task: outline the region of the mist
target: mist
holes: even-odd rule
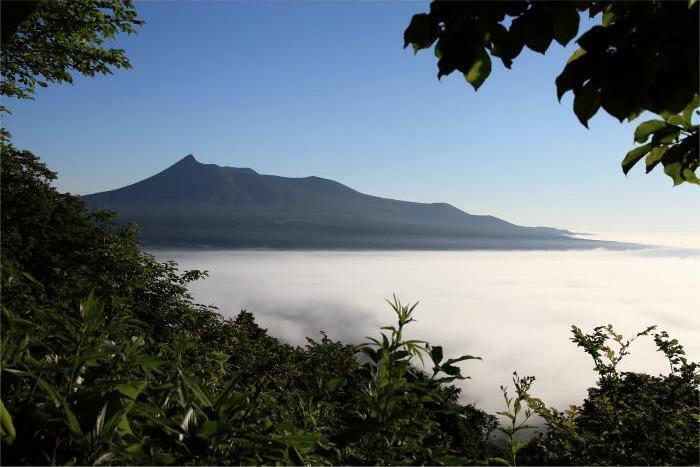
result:
[[[210,277],[189,287],[197,302],[217,306],[223,315],[231,318],[243,309],[253,312],[258,323],[272,335],[303,346],[306,336],[318,339],[320,331],[348,343],[365,342],[364,336],[376,336],[381,325],[394,324],[394,314],[385,300],[395,293],[405,304],[420,301],[415,313],[417,321],[409,326],[408,335],[444,347],[446,358],[466,354],[481,356],[484,360],[462,363],[463,373],[473,378],[459,383],[463,390],[462,399],[492,412],[502,409],[499,385],[508,385],[513,371],[537,377],[532,393],[558,409],[580,403],[595,380],[592,359],[570,341],[572,323],[589,332],[594,326],[611,324],[627,338],[654,323],[682,342],[690,359],[700,359],[700,316],[697,309],[700,302],[700,256],[694,252],[666,249],[627,252],[598,250],[558,252],[545,251],[463,252],[302,252],[254,251],[155,251],[157,258],[176,260],[182,269],[207,269]],[[635,342],[621,369],[655,374],[668,372],[668,362],[655,349],[652,338]]]

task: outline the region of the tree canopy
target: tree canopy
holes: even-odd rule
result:
[[[107,42],[121,33],[134,33],[143,22],[138,18],[132,2],[128,0],[45,0],[38,2],[2,1],[3,31],[0,64],[1,70],[0,95],[22,99],[32,99],[37,86],[46,87],[48,83],[73,83],[73,72],[90,76],[112,73],[113,69],[130,68],[130,63],[123,49],[108,47]]]
[[[491,57],[499,58],[506,68],[511,68],[514,60],[525,48],[544,54],[554,41],[565,46],[579,34],[581,16],[600,17],[601,23],[584,32],[576,41],[580,48],[573,53],[556,80],[556,92],[559,99],[570,90],[574,94],[573,109],[580,122],[588,128],[588,122],[601,108],[620,121],[631,121],[645,111],[658,114],[660,118],[639,124],[634,134],[634,142],[642,144],[627,153],[621,165],[625,174],[644,157],[647,174],[660,163],[676,185],[685,182],[698,183],[698,125],[692,121],[694,111],[698,108],[698,5],[697,0],[630,2],[594,1],[549,2],[531,1],[459,2],[436,0],[431,3],[429,12],[414,15],[404,34],[405,46],[412,45],[415,52],[433,47],[437,58],[438,78],[458,70],[477,91],[492,71]]]

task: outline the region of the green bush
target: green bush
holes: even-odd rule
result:
[[[652,376],[644,374],[618,371],[617,365],[628,352],[630,343],[638,337],[650,336],[656,327],[648,328],[627,342],[609,326],[595,328],[592,334],[586,334],[574,326],[572,340],[593,358],[599,378],[597,386],[588,390],[588,396],[580,407],[573,406],[565,412],[549,409],[538,399],[527,397],[529,405],[546,420],[548,430],[532,440],[523,452],[523,462],[538,465],[687,465],[700,463],[699,421],[700,417],[699,403],[700,399],[698,365],[687,360],[682,346],[664,331],[652,334],[658,350],[664,353],[669,362],[670,371],[668,375]]]

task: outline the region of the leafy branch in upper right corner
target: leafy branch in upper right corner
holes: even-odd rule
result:
[[[646,111],[659,115],[664,119],[642,123],[635,134],[635,142],[643,142],[651,135],[653,141],[629,152],[622,165],[625,173],[646,154],[647,173],[660,163],[676,185],[685,182],[698,184],[698,125],[691,122],[692,112],[697,108],[699,59],[698,40],[698,0],[680,1],[651,0],[642,2],[588,1],[479,1],[461,2],[446,0],[433,0],[429,12],[414,15],[404,34],[405,46],[412,45],[415,52],[434,47],[439,78],[458,70],[477,91],[485,82],[492,71],[492,58],[499,58],[508,70],[525,47],[543,55],[555,41],[564,47],[580,33],[581,17],[599,18],[600,23],[585,31],[575,40],[579,47],[570,57],[555,82],[558,99],[571,90],[574,96],[573,112],[586,128],[590,119],[601,109],[620,121],[631,121]]]
[[[693,114],[698,115],[698,96],[696,95],[692,102],[679,114],[662,113],[663,120],[654,119],[643,122],[635,130],[634,137],[635,143],[645,143],[628,152],[622,163],[622,167],[625,174],[638,162],[645,157],[646,173],[651,172],[660,162],[663,166],[665,173],[671,177],[675,186],[684,182],[700,184],[700,180],[695,173],[700,162],[698,158],[699,140],[698,125],[692,123]]]

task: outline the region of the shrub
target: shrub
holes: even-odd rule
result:
[[[599,378],[597,386],[588,390],[588,396],[580,407],[572,406],[566,413],[546,408],[540,399],[528,398],[529,405],[546,420],[548,430],[538,435],[523,452],[523,462],[540,465],[686,465],[699,463],[700,378],[697,363],[688,362],[682,346],[674,339],[670,339],[665,331],[653,333],[655,327],[648,328],[627,342],[609,326],[595,328],[591,334],[586,334],[574,326],[572,340],[593,358]],[[645,374],[618,371],[617,365],[628,352],[631,342],[638,337],[652,335],[659,351],[663,352],[669,361],[670,373],[666,375],[652,376]]]

